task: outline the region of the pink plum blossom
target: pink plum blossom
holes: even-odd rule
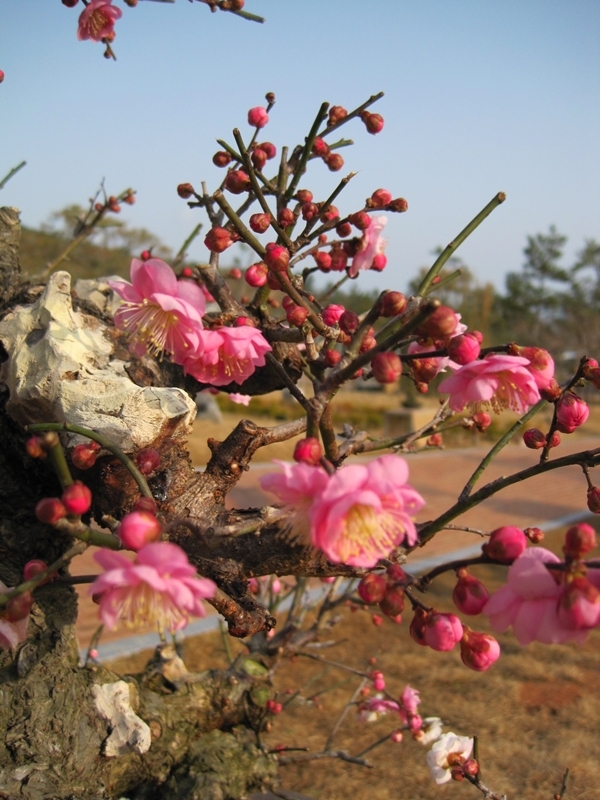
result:
[[[403,691],[401,698],[402,705],[407,712],[411,714],[416,714],[419,705],[421,701],[420,698],[420,692],[414,689],[408,684]]]
[[[118,8],[112,6],[112,0],[91,0],[79,17],[77,36],[79,40],[86,40],[91,39],[97,43],[114,32],[114,22],[122,16],[122,11]]]
[[[468,406],[471,411],[479,411],[489,407],[498,412],[504,409],[510,409],[518,413],[523,413],[540,400],[540,393],[534,378],[527,368],[528,359],[515,356],[492,354],[483,359],[474,361],[460,368],[455,374],[444,379],[438,387],[438,392],[450,394],[449,407],[455,411],[460,411]]]
[[[302,462],[293,464],[281,461],[273,462],[282,468],[282,472],[264,475],[260,479],[260,485],[266,491],[273,492],[286,509],[292,512],[289,521],[289,529],[293,538],[306,544],[310,544],[311,536],[311,526],[309,513],[314,497],[319,493],[323,491],[328,481],[328,475],[322,467],[311,466]]]
[[[202,318],[205,308],[205,299],[202,290],[191,280],[178,280],[171,267],[161,260],[154,258],[143,261],[133,258],[131,266],[131,283],[120,280],[109,280],[108,284],[124,301],[115,312],[114,319],[117,326],[133,335],[133,341],[139,353],[148,352],[159,356],[166,352],[172,356],[174,362],[181,364],[192,353],[197,352],[200,346],[200,334],[202,330]]]
[[[529,360],[529,364],[527,368],[531,373],[539,389],[543,390],[549,387],[554,377],[554,373],[555,369],[552,357],[548,351],[542,348],[536,347],[515,347],[516,354]]]
[[[456,758],[448,758],[452,755],[465,761],[471,754],[474,742],[472,738],[457,735],[451,731],[442,735],[432,747],[427,756],[427,761],[433,778],[438,786],[451,780],[451,768],[456,762]]]
[[[176,631],[186,626],[190,616],[201,617],[206,615],[202,600],[214,596],[216,585],[209,579],[199,577],[182,549],[173,543],[165,542],[149,543],[141,548],[133,562],[120,553],[101,548],[93,557],[106,571],[91,584],[90,593],[99,599],[101,621],[109,629],[114,628],[122,618],[130,628],[142,623],[157,624],[160,630]]]
[[[26,640],[30,615],[28,611],[22,614],[17,614],[20,618],[15,620],[7,618],[13,615],[7,613],[7,607],[0,608],[0,648],[5,649],[11,649]],[[8,591],[11,587],[7,586],[0,580],[0,593]]]
[[[386,245],[386,241],[382,238],[381,233],[387,222],[387,217],[383,215],[371,218],[371,223],[367,229],[363,232],[358,251],[352,260],[349,272],[350,277],[356,277],[359,271],[369,269],[373,264],[374,259],[379,255],[383,255]]]
[[[251,396],[238,393],[229,393],[229,399],[233,402],[241,405],[248,406],[251,400]]]
[[[586,638],[589,629],[575,628],[567,614],[559,614],[559,603],[564,590],[544,564],[551,563],[559,563],[560,559],[550,551],[540,547],[533,547],[524,551],[509,568],[507,583],[492,595],[482,612],[489,617],[492,628],[499,632],[505,632],[511,624],[516,637],[520,645],[526,645],[535,640],[547,644],[574,641],[580,643]],[[595,583],[597,579],[593,574],[596,570],[590,570],[590,579]]]
[[[326,486],[315,498],[310,509],[312,544],[322,550],[331,561],[363,567],[372,567],[405,540],[410,546],[416,542],[417,533],[411,516],[424,506],[424,499],[408,484],[408,466],[405,460],[395,455],[385,455],[368,463],[348,466],[329,476]]]
[[[221,386],[233,383],[241,384],[252,375],[257,367],[265,365],[265,355],[272,349],[260,331],[249,325],[239,327],[224,327],[217,330],[205,330],[201,332],[199,350],[190,353],[183,363],[185,372],[190,374],[200,382]]]

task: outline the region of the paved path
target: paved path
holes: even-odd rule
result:
[[[586,484],[580,468],[574,466],[551,472],[505,489],[462,517],[459,523],[486,530],[491,530],[502,525],[531,526],[558,519],[569,518],[578,512],[586,513]],[[409,456],[410,482],[425,498],[427,504],[418,517],[418,522],[434,518],[454,503],[460,491],[486,452],[482,447],[455,450],[425,452]],[[498,456],[478,483],[478,487],[500,476],[508,475],[537,463],[537,454],[521,445],[509,445]],[[478,545],[477,535],[456,531],[442,531],[426,546],[410,556],[409,563]],[[233,507],[258,507],[269,500],[259,487],[259,478],[272,466],[259,464],[246,473],[228,498]],[[77,633],[81,647],[87,646],[98,623],[97,608],[87,595],[88,586],[77,587],[80,595],[80,612],[77,625]],[[600,446],[597,438],[574,436],[564,438],[559,455]],[[100,572],[92,556],[94,548],[90,549],[72,563],[72,571],[74,575]],[[124,628],[103,632],[102,641],[109,642],[131,636],[132,632]],[[136,629],[135,634],[150,632]]]

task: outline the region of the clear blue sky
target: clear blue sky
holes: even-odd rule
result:
[[[58,0],[2,0],[0,7],[0,67],[7,75],[0,89],[0,176],[24,158],[29,164],[0,193],[0,203],[20,207],[25,225],[37,226],[53,211],[73,202],[84,203],[104,176],[111,194],[131,185],[138,191],[138,202],[122,214],[130,224],[149,228],[176,249],[203,213],[190,211],[174,190],[179,182],[207,180],[213,189],[224,174],[212,165],[216,137],[229,138],[236,124],[248,138],[247,108],[262,104],[265,91],[275,91],[278,101],[263,135],[277,145],[301,143],[322,100],[352,109],[378,90],[386,93],[376,108],[386,120],[384,131],[374,138],[357,120],[343,129],[357,144],[344,152],[344,172],[333,174],[317,161],[303,184],[322,200],[347,170],[359,172],[338,204],[343,212],[356,210],[373,189],[384,186],[410,202],[407,214],[392,215],[387,229],[389,265],[384,274],[368,274],[369,286],[403,288],[417,267],[431,262],[431,249],[446,244],[497,191],[504,190],[509,198],[459,251],[480,279],[502,285],[505,272],[520,268],[526,235],[546,230],[551,223],[569,237],[569,259],[588,237],[600,238],[600,2],[591,0],[246,0],[246,9],[267,17],[263,26],[183,0],[172,5],[141,0],[134,10],[115,0],[124,12],[116,27],[117,63],[102,58],[102,45],[75,39],[81,4],[69,10]],[[191,253],[199,260],[207,255],[201,242]]]

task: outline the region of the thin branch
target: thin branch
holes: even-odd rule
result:
[[[21,169],[28,163],[24,160],[16,166],[11,169],[8,173],[0,182],[0,189],[4,188],[5,184]]]

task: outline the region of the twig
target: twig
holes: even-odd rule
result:
[[[28,163],[24,160],[16,166],[11,169],[8,173],[0,182],[0,189],[4,188],[5,184],[21,169]]]
[[[333,742],[334,738],[350,709],[356,702],[362,690],[368,683],[368,679],[363,678],[354,692],[350,700],[346,704],[339,715],[326,741],[324,748],[325,751],[329,751]]]
[[[356,757],[351,756],[347,751],[339,750],[332,750],[332,751],[316,753],[300,753],[296,756],[283,757],[278,759],[281,765],[322,759],[327,758],[338,758],[344,761],[369,768],[373,766],[366,760]]]

